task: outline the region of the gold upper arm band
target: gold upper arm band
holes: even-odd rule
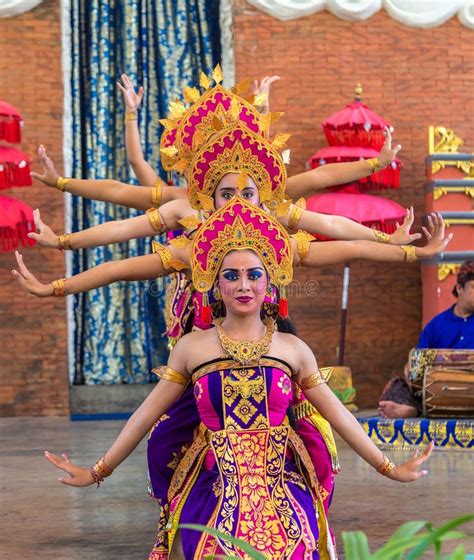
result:
[[[151,192],[151,203],[154,208],[158,208],[161,204],[162,203],[163,187],[163,181],[160,179],[158,179],[153,186]]]
[[[291,237],[295,239],[297,244],[297,249],[298,255],[300,260],[297,266],[305,266],[304,260],[308,255],[310,247],[311,242],[314,241],[314,237],[310,234],[302,230],[301,230],[291,236]]]
[[[151,208],[146,211],[146,214],[154,231],[158,233],[162,232],[165,228],[165,224],[161,215],[157,208]]]
[[[309,376],[304,378],[299,384],[302,390],[305,391],[327,382],[327,380],[319,370]]]
[[[176,383],[184,386],[188,384],[190,380],[189,376],[181,373],[174,370],[168,366],[166,366],[152,371],[161,379],[165,379]]]
[[[169,248],[153,240],[152,243],[152,249],[154,253],[159,255],[163,263],[165,270],[170,270],[179,271],[188,268],[187,264],[182,261],[178,259],[173,259]]]

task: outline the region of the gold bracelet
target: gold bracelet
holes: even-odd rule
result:
[[[58,244],[60,249],[67,250],[72,250],[71,244],[72,238],[73,233],[65,233],[67,234],[63,234],[58,237]]]
[[[164,222],[160,213],[157,208],[151,208],[146,211],[146,214],[154,231],[158,233],[162,232],[165,226]]]
[[[104,457],[103,457],[98,460],[94,466],[89,469],[89,473],[90,473],[94,481],[97,485],[98,488],[102,481],[113,473],[113,469],[106,464]]]
[[[384,232],[381,232],[377,230],[373,230],[374,235],[377,243],[389,244],[390,242],[390,235]]]
[[[68,291],[65,285],[65,278],[61,278],[63,279],[54,280],[52,283],[53,291],[53,296],[58,297],[64,297],[68,295]]]
[[[400,248],[404,251],[405,255],[404,261],[407,262],[413,262],[417,261],[416,251],[416,247],[412,245],[401,245]]]
[[[377,172],[383,169],[384,167],[380,165],[380,161],[378,157],[374,158],[371,158],[364,161],[369,165],[369,166],[371,170],[370,173],[372,174]]]
[[[169,248],[153,240],[152,243],[152,249],[154,254],[158,254],[162,261],[165,270],[181,271],[189,267],[185,262],[178,259],[173,259]]]
[[[163,181],[159,178],[155,183],[152,188],[151,195],[151,203],[154,208],[158,208],[161,204],[162,200],[163,188]]]
[[[383,457],[383,463],[376,469],[378,473],[379,473],[384,476],[387,476],[396,466],[391,460],[389,457],[384,454]]]
[[[308,390],[326,382],[326,380],[323,376],[319,370],[308,377],[304,378],[299,384],[302,390]]]
[[[292,230],[296,230],[299,222],[304,211],[304,208],[301,207],[294,204],[292,204],[289,209],[288,216],[288,229]]]
[[[125,124],[126,124],[131,121],[136,120],[138,119],[138,115],[136,111],[127,111],[125,114],[125,118],[124,120]]]
[[[184,386],[188,384],[190,380],[190,377],[175,370],[166,365],[165,367],[153,370],[153,371],[159,378],[171,381]]]
[[[55,187],[62,192],[64,192],[66,188],[67,183],[71,181],[72,179],[73,178],[63,177],[59,176],[56,182],[56,183]]]
[[[301,230],[291,236],[291,237],[295,239],[297,243],[297,249],[298,255],[300,260],[297,266],[305,266],[304,260],[308,255],[310,247],[312,241],[314,241],[314,237],[310,234],[302,230]]]

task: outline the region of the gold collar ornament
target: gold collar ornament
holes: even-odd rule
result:
[[[225,332],[221,324],[223,319],[215,321],[215,324],[221,345],[227,356],[231,358],[243,365],[255,362],[264,355],[268,353],[274,330],[274,322],[270,318],[264,321],[266,328],[266,333],[261,339],[254,341],[238,341],[230,339]]]

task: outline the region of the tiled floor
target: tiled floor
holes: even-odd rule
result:
[[[66,487],[56,482],[57,472],[43,457],[44,448],[57,453],[66,452],[79,464],[90,465],[105,451],[123,425],[123,421],[71,422],[65,418],[11,418],[0,420],[0,559],[5,560],[82,560],[144,560],[153,543],[157,513],[155,504],[146,495],[146,461],[144,444],[97,490],[93,487],[78,489]],[[383,544],[387,537],[405,520],[424,519],[440,524],[448,519],[474,510],[474,453],[452,452],[436,452],[428,464],[429,476],[412,484],[397,484],[378,475],[346,446],[340,444],[340,454],[343,471],[337,478],[336,493],[330,515],[331,524],[339,540],[342,531],[363,530],[367,533],[372,549]],[[467,543],[467,550],[474,553],[474,538]]]

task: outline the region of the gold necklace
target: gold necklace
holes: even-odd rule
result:
[[[241,364],[246,365],[250,362],[257,360],[268,352],[271,342],[274,329],[274,324],[272,320],[265,320],[266,332],[262,338],[256,341],[238,341],[230,339],[226,334],[221,324],[223,319],[214,322],[216,326],[221,345],[227,356],[232,358]]]

